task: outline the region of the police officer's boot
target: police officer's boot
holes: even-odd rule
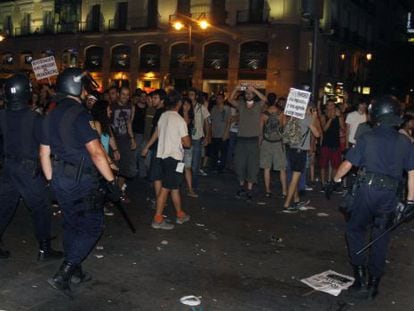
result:
[[[76,266],[71,263],[64,261],[60,267],[58,272],[55,274],[53,278],[48,279],[48,283],[54,288],[58,290],[62,291],[62,293],[71,298],[72,298],[71,287],[70,289],[69,283],[75,268],[75,267]]]
[[[365,298],[367,295],[367,283],[366,279],[367,279],[366,267],[361,265],[357,266],[353,265],[354,276],[355,280],[353,284],[349,289],[352,296],[356,298]]]
[[[44,261],[61,259],[63,256],[63,252],[52,249],[51,246],[50,240],[43,240],[39,242],[39,247],[38,260],[40,261]]]
[[[74,284],[78,284],[90,281],[92,278],[91,274],[87,272],[83,271],[82,267],[81,265],[77,265],[74,269],[74,271],[71,278],[71,283]]]
[[[1,238],[0,239],[0,259],[4,259],[9,258],[10,254],[10,252],[2,248],[3,244]]]
[[[374,300],[377,295],[378,295],[378,289],[381,278],[379,277],[375,277],[371,276],[369,277],[368,286],[368,294],[367,296],[368,300]]]

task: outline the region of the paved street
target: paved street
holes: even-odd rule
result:
[[[4,242],[12,253],[11,259],[0,261],[0,310],[14,311],[23,310],[155,310],[183,311],[191,309],[179,303],[179,297],[192,294],[202,297],[202,311],[302,310],[412,310],[412,280],[414,276],[413,223],[407,225],[394,234],[388,261],[387,273],[380,287],[380,295],[374,303],[357,304],[349,303],[345,292],[338,297],[313,291],[298,280],[329,269],[352,276],[347,260],[344,238],[344,220],[336,210],[338,196],[328,203],[320,192],[308,192],[306,197],[316,209],[293,214],[280,213],[283,201],[278,198],[264,199],[262,191],[257,191],[254,203],[248,204],[233,197],[236,189],[233,175],[225,174],[218,177],[202,177],[200,199],[184,198],[185,209],[193,216],[191,222],[176,227],[173,231],[159,231],[149,228],[153,211],[146,199],[146,185],[141,181],[137,181],[129,188],[134,190],[133,202],[126,207],[138,230],[134,236],[126,226],[118,213],[111,217],[106,217],[106,230],[97,247],[84,264],[84,268],[93,274],[93,280],[86,284],[74,288],[75,300],[70,300],[48,286],[46,281],[57,269],[61,262],[36,263],[36,247],[29,215],[26,209],[20,208],[4,237]],[[54,217],[54,232],[61,238],[60,217]],[[172,206],[166,212],[173,220]],[[318,217],[318,213],[328,214]]]

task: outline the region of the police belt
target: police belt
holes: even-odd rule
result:
[[[78,180],[84,175],[89,175],[93,177],[97,176],[97,170],[93,167],[86,167],[80,164],[75,164],[71,163],[59,158],[58,156],[54,155],[52,156],[53,160],[53,166],[59,166],[63,168],[63,171],[66,176],[74,178]]]
[[[383,174],[368,172],[360,172],[358,175],[357,181],[359,185],[367,185],[371,187],[377,188],[381,188],[386,189],[392,191],[397,191],[397,190],[399,186],[399,180],[396,179]]]

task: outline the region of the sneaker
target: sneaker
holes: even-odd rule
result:
[[[178,224],[184,224],[184,223],[189,221],[190,220],[190,216],[189,215],[185,215],[181,217],[177,217],[176,222]]]
[[[307,201],[300,201],[293,204],[297,205],[298,209],[300,207],[304,207],[310,204],[310,200],[305,200]]]
[[[253,198],[252,199],[252,194],[249,190],[249,192],[246,192],[246,201],[248,202],[252,202]]]
[[[188,197],[197,198],[200,196],[195,192],[193,191],[189,191],[187,194]]]
[[[296,204],[294,204],[292,205],[290,207],[286,208],[283,208],[285,209],[281,212],[291,214],[299,212],[298,211],[298,207],[297,209]]]
[[[246,191],[242,188],[241,188],[237,191],[236,196],[236,198],[239,199],[246,194]]]
[[[271,198],[272,194],[271,192],[266,192],[265,195],[266,198]]]
[[[109,209],[110,208],[104,207],[104,214],[107,216],[114,216],[114,212]]]
[[[310,185],[305,185],[305,191],[313,191],[314,190],[313,187],[309,186]]]
[[[168,230],[172,230],[174,227],[174,225],[166,222],[164,219],[163,221],[159,223],[155,221],[152,222],[151,227],[154,229]]]
[[[199,169],[199,175],[204,176],[208,176],[208,175],[205,170],[201,169]]]

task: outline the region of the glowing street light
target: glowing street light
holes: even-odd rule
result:
[[[367,53],[366,56],[367,61],[371,61],[373,56],[372,53]]]
[[[0,35],[0,42],[4,40],[5,40],[5,36],[4,35]]]
[[[199,24],[198,22],[200,28],[203,30],[206,30],[210,25],[207,20],[201,20],[200,22],[199,20]]]
[[[178,21],[177,21],[173,23],[173,26],[175,30],[179,31],[184,28],[184,24],[182,22]]]

